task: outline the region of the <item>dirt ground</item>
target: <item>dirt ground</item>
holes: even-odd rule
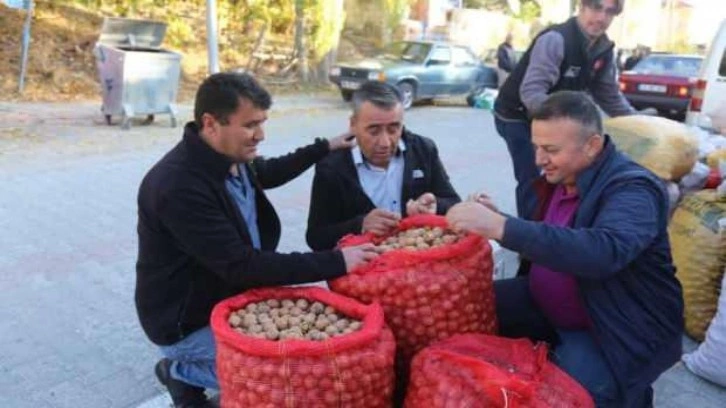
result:
[[[24,91],[22,95],[18,93],[18,80],[20,69],[22,30],[26,12],[9,8],[0,3],[0,101],[35,101],[48,102],[98,100],[100,96],[100,88],[93,49],[97,40],[104,16],[113,16],[113,10],[91,10],[75,5],[63,5],[61,0],[36,0],[31,29],[31,42]],[[182,71],[178,102],[191,102],[197,86],[207,74],[206,37],[204,33],[204,11],[190,8],[189,10],[174,10],[174,14],[185,16],[181,19],[191,28],[200,26],[200,30],[194,29],[194,39],[179,47],[169,47],[168,43],[176,43],[173,30],[168,30],[164,46],[182,54]],[[220,63],[223,69],[235,69],[245,67],[254,38],[242,43],[230,44],[220,37]],[[326,91],[335,90],[328,84],[305,84],[285,82],[281,84],[259,76],[272,92],[279,94]],[[365,42],[358,38],[343,38],[338,54],[344,58],[354,58],[362,54],[357,48]],[[148,11],[146,18],[165,20],[162,9]],[[288,41],[285,37],[277,40]]]

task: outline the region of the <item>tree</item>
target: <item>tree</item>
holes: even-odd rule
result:
[[[412,2],[412,0],[382,0],[382,8],[384,11],[382,25],[382,36],[383,44],[388,44],[391,40],[393,31],[399,26],[405,13]]]
[[[317,67],[316,72],[316,79],[320,82],[324,82],[327,78],[327,73],[336,60],[338,47],[346,16],[344,9],[344,0],[316,0],[316,7],[313,8],[314,12],[313,16],[314,26],[311,34],[312,54]]]
[[[295,54],[298,59],[298,64],[300,77],[303,82],[309,82],[309,74],[307,58],[307,50],[305,42],[306,31],[305,28],[305,0],[295,0]]]
[[[463,4],[465,8],[470,8],[485,9],[495,11],[504,11],[508,10],[507,0],[464,0]]]
[[[530,15],[534,9],[538,15],[540,8],[539,0],[515,0],[520,2],[519,12],[515,14],[509,6],[510,0],[463,0],[464,7],[471,8],[477,8],[486,9],[492,11],[499,11],[514,15],[518,18],[522,18],[526,20],[529,14]],[[576,3],[579,0],[569,0],[571,5]]]

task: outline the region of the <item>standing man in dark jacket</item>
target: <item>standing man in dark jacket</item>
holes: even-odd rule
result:
[[[491,205],[470,202],[454,206],[446,216],[453,228],[471,231],[499,241],[503,247],[519,252],[523,259],[523,270],[518,278],[495,282],[497,309],[501,335],[511,337],[529,337],[554,343],[554,361],[590,392],[598,407],[652,407],[652,381],[680,359],[683,328],[683,302],[681,286],[675,276],[667,231],[668,203],[666,190],[658,178],[617,151],[608,136],[604,136],[600,116],[596,106],[584,93],[565,91],[553,94],[533,112],[533,139],[537,163],[545,174],[526,184],[539,199],[539,208],[527,219],[509,217],[494,210]]]
[[[340,238],[348,234],[358,234],[369,231],[382,236],[395,228],[401,216],[423,213],[445,214],[449,207],[460,201],[439,158],[436,146],[432,140],[415,134],[404,128],[402,97],[397,88],[391,85],[375,81],[364,83],[353,95],[354,111],[350,120],[350,132],[355,136],[358,146],[349,151],[341,150],[333,153],[317,164],[314,177],[306,237],[309,246],[317,250],[334,248]]]
[[[324,280],[340,276],[375,255],[371,247],[359,247],[339,251],[282,254],[274,252],[279,241],[281,229],[279,218],[262,190],[279,186],[293,179],[330,152],[352,145],[342,137],[318,141],[280,158],[266,159],[257,157],[257,146],[264,138],[263,126],[271,103],[270,94],[251,77],[244,74],[223,73],[209,76],[198,89],[195,104],[195,121],[186,125],[182,141],[153,166],[142,181],[138,197],[138,223],[139,245],[135,299],[140,322],[149,339],[160,347],[164,357],[155,367],[156,376],[168,389],[176,407],[209,407],[204,388],[217,389],[214,340],[209,325],[211,310],[220,300],[254,287],[294,284]]]
[[[512,41],[513,38],[510,32],[506,37],[504,42],[498,47],[497,52],[498,82],[500,88],[514,69],[516,65],[516,56],[513,48]]]
[[[496,128],[505,141],[513,161],[514,173],[518,185],[516,194],[518,215],[527,214],[526,207],[532,204],[535,198],[525,196],[523,182],[537,173],[531,141],[530,115],[551,93],[560,90],[588,91],[604,111],[610,116],[633,115],[634,110],[620,92],[613,50],[614,46],[605,33],[616,15],[622,11],[624,0],[581,0],[578,15],[563,23],[547,29],[535,39],[500,90],[494,107]]]

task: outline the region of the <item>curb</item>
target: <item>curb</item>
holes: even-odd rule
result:
[[[0,101],[0,128],[21,128],[40,125],[61,126],[84,126],[101,124],[105,123],[100,108],[100,102],[90,101],[83,101],[67,103],[43,102],[10,102]],[[312,95],[300,94],[298,95],[286,95],[274,100],[269,114],[273,117],[285,116],[290,114],[313,113],[326,110],[341,109],[347,109],[347,105],[335,95]],[[193,116],[193,104],[187,103],[176,104],[178,122],[180,126]],[[159,114],[158,117],[163,120],[169,119],[166,114]],[[114,123],[119,121],[119,117],[113,117]]]

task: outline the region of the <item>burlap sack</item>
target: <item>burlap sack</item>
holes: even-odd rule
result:
[[[707,155],[707,159],[706,160],[709,167],[713,169],[718,169],[720,161],[726,162],[726,149],[717,149]]]
[[[685,318],[686,332],[695,339],[702,341],[709,324],[716,312],[723,271],[726,266],[726,198],[718,196],[714,190],[705,190],[684,196],[670,221],[669,230],[673,258],[677,271],[677,276],[683,287],[685,306]]]
[[[647,168],[664,180],[677,181],[690,172],[698,158],[698,139],[684,124],[664,118],[649,116],[635,115],[606,119],[604,123],[605,130],[613,139],[618,149],[631,157],[634,161]]]
[[[722,280],[718,311],[710,325],[706,334],[706,340],[694,352],[684,355],[682,358],[687,368],[699,376],[726,387],[726,274]]]

